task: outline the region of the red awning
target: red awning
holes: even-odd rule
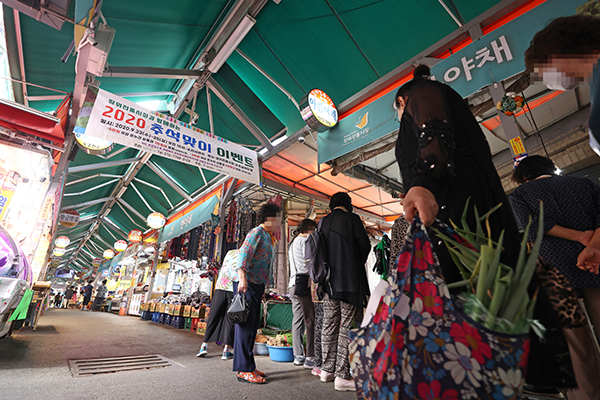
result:
[[[0,126],[16,131],[50,140],[59,143],[61,146],[65,137],[63,124],[61,124],[61,118],[30,108],[18,103],[3,99],[0,99]],[[67,103],[63,100],[63,104]]]

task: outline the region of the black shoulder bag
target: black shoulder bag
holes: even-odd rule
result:
[[[310,294],[309,281],[309,274],[302,274],[298,273],[298,271],[294,257],[293,246],[292,248],[292,258],[294,266],[296,273],[294,286],[294,295],[299,296],[307,296]]]

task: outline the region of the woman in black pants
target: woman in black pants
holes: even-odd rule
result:
[[[207,343],[214,342],[219,342],[225,344],[221,360],[225,360],[233,358],[234,329],[227,317],[227,310],[233,298],[233,282],[237,280],[237,264],[238,250],[230,250],[225,257],[217,279],[211,305],[211,312],[208,319],[204,341],[196,357],[204,357],[208,354]]]

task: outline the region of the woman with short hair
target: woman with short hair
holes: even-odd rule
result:
[[[254,358],[253,351],[258,325],[262,298],[266,285],[272,281],[272,273],[271,269],[277,241],[274,235],[279,231],[281,224],[281,208],[274,204],[266,204],[261,207],[258,220],[260,225],[249,232],[243,244],[239,250],[238,261],[238,282],[234,282],[234,293],[240,293],[244,295],[247,302],[249,312],[246,321],[235,325],[233,370],[237,372],[238,381],[256,384],[266,384],[265,374],[257,370]]]
[[[310,219],[305,219],[300,222],[295,232],[295,236],[290,245],[289,252],[290,275],[289,284],[289,292],[292,303],[293,316],[292,329],[294,360],[294,364],[298,366],[303,365],[305,369],[312,369],[315,367],[314,356],[314,322],[315,318],[314,307],[311,295],[311,286],[307,268],[305,264],[305,247],[308,237],[316,228],[316,222]],[[306,330],[306,353],[304,350],[303,339]]]

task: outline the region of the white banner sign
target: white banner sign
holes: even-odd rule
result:
[[[260,184],[260,172],[257,153],[238,144],[229,142],[210,133],[194,127],[168,116],[148,110],[130,101],[100,89],[89,87],[74,130],[76,134],[83,134],[115,142],[130,147],[227,175],[252,183]]]

